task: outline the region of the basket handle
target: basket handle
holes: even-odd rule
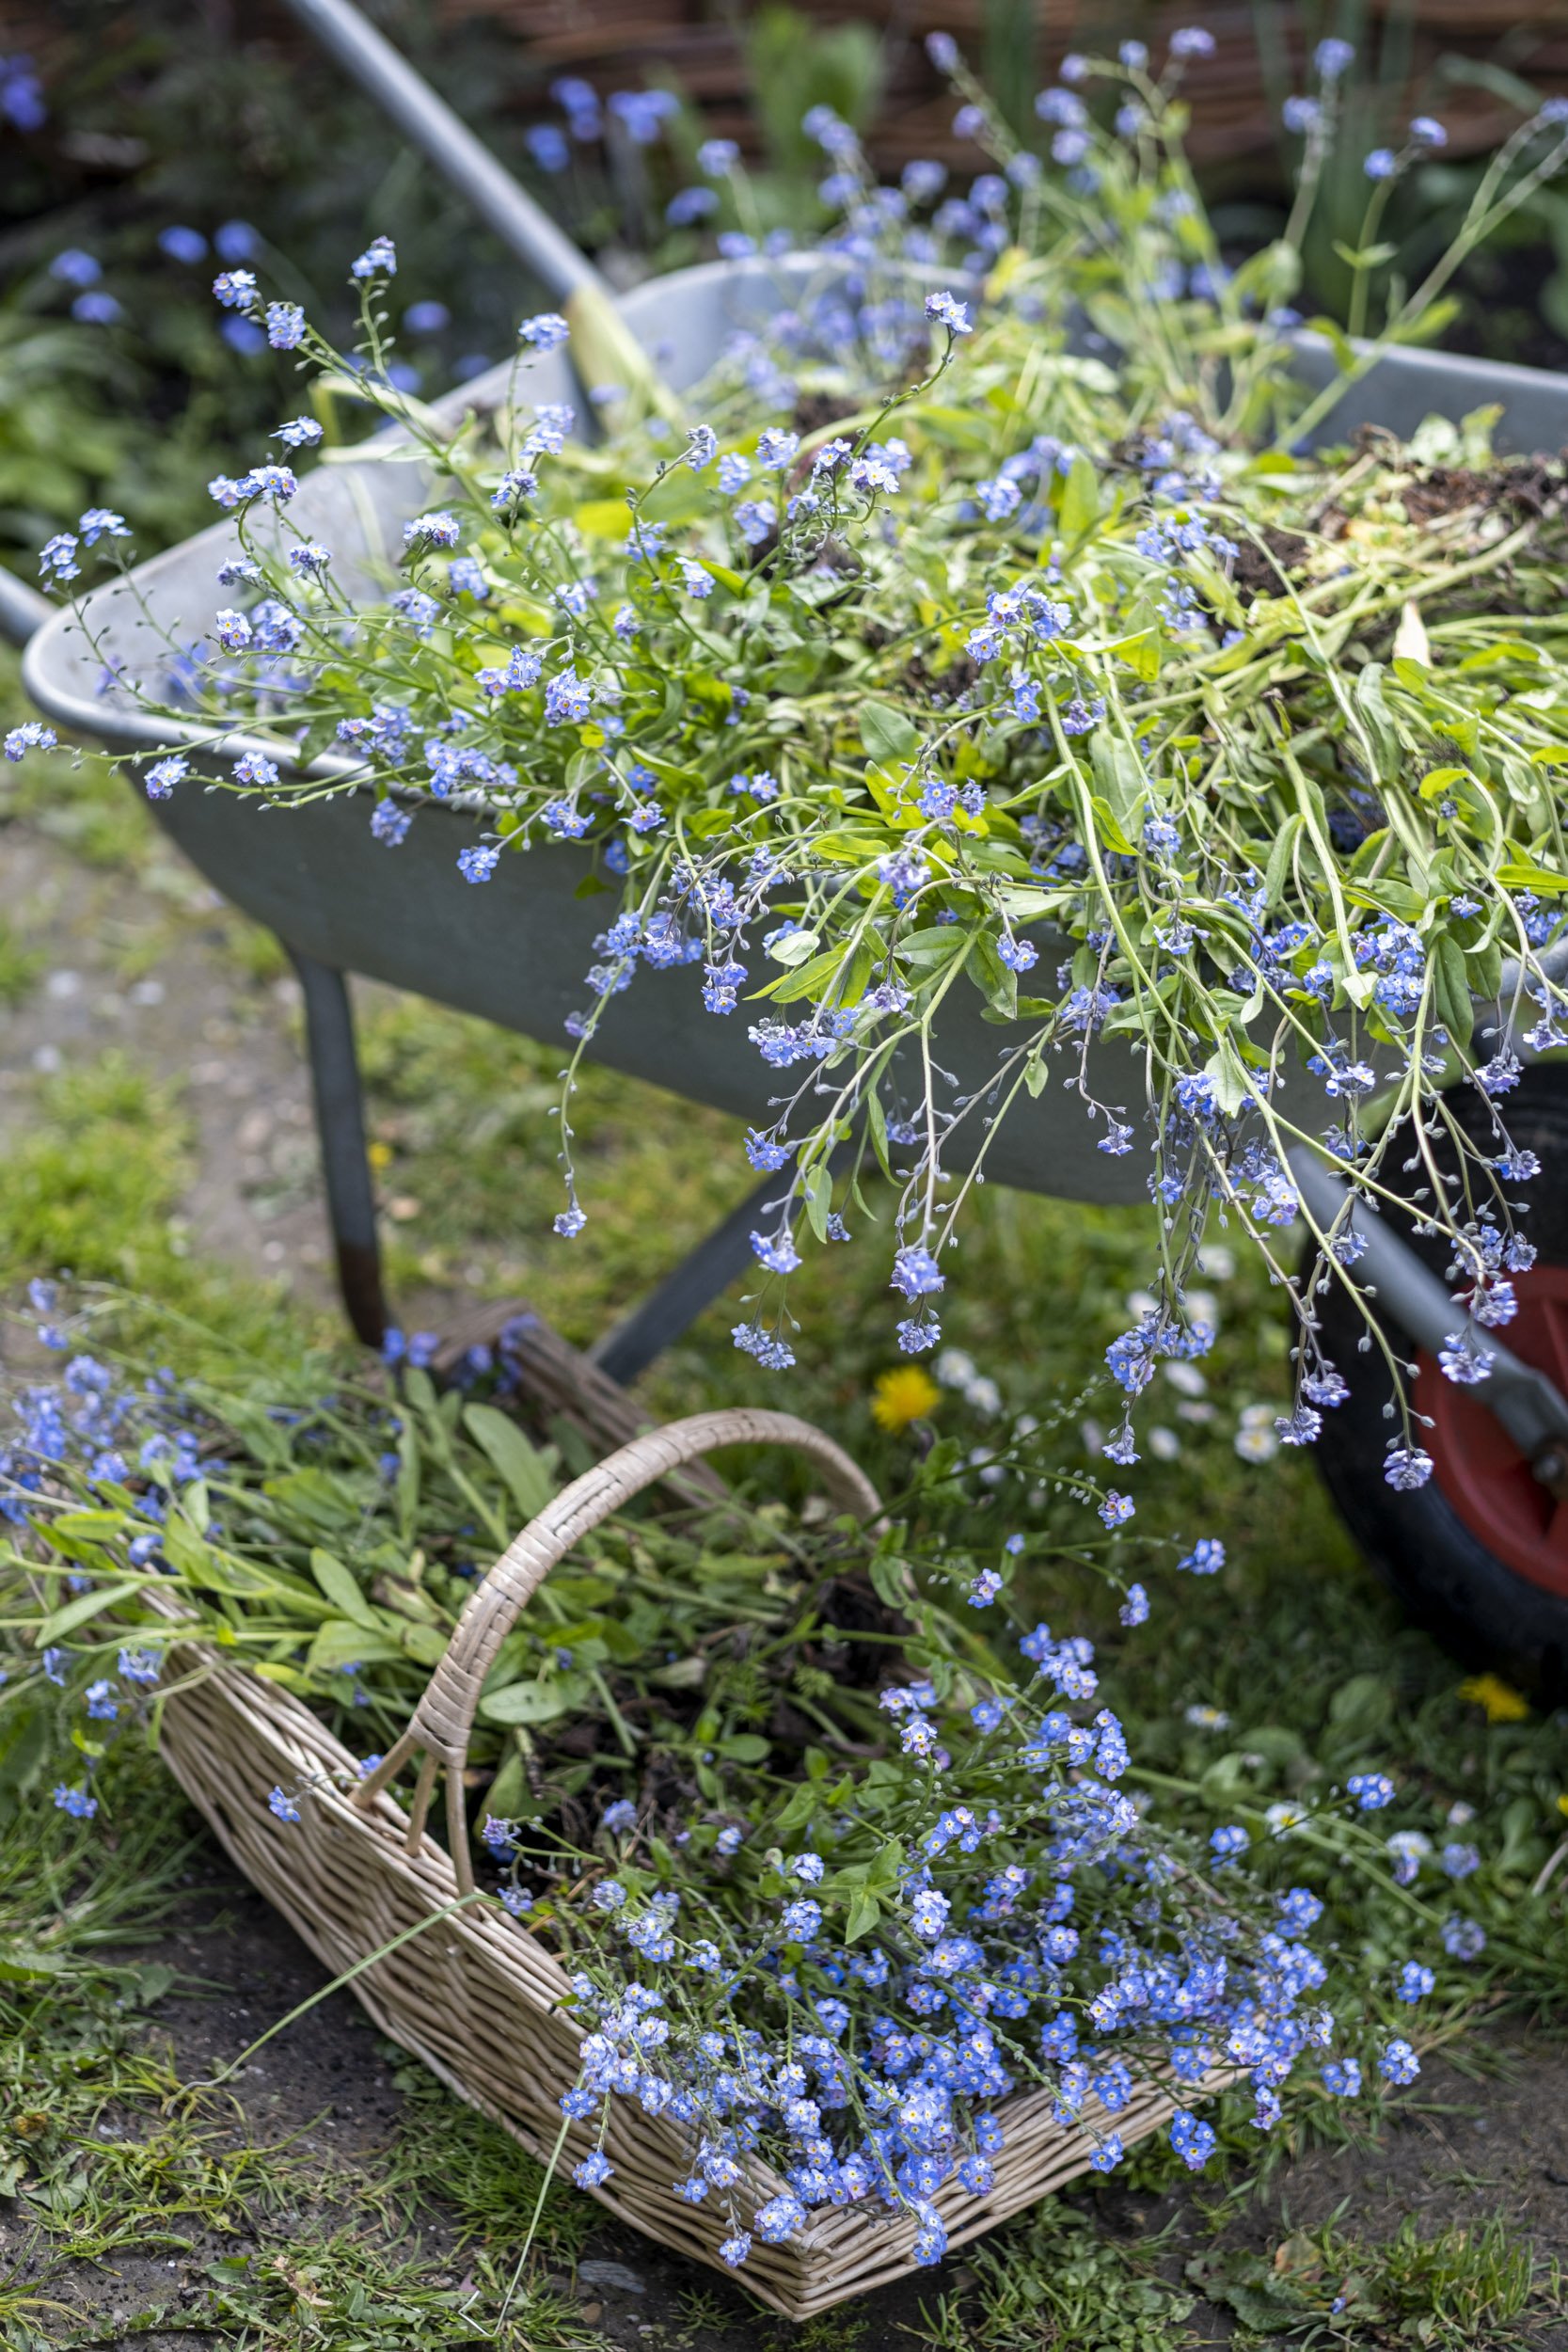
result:
[[[505,1636],[543,1580],[585,1534],[644,1488],[715,1448],[742,1443],[785,1445],[807,1455],[820,1470],[832,1501],[860,1518],[874,1521],[881,1512],[879,1495],[856,1465],[821,1429],[792,1415],[760,1408],[736,1407],[690,1416],[640,1435],[566,1486],[519,1533],[470,1597],[406,1729],[378,1765],[353,1791],[352,1804],[366,1809],[417,1751],[424,1751],[405,1839],[410,1853],[420,1847],[437,1768],[444,1772],[450,1850],[460,1891],[471,1892],[473,1883],[463,1797],[463,1776],[478,1699]]]

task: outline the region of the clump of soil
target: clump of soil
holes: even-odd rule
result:
[[[1311,541],[1306,532],[1273,526],[1260,532],[1259,541],[1241,542],[1229,567],[1232,583],[1243,596],[1275,596],[1289,586],[1305,564]]]
[[[1561,509],[1568,471],[1562,461],[1537,457],[1484,469],[1434,466],[1425,469],[1418,480],[1406,485],[1400,495],[1407,516],[1413,523],[1423,523],[1471,508],[1510,510],[1518,516],[1542,516]]]

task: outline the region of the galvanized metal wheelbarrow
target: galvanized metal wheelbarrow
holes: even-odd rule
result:
[[[476,824],[458,805],[431,805],[395,853],[371,837],[364,791],[286,812],[188,784],[154,809],[155,820],[227,898],[277,933],[303,982],[318,1129],[342,1298],[356,1334],[378,1344],[388,1325],[346,975],[359,973],[554,1043],[578,997],[601,919],[576,893],[593,860],[567,844],[505,861],[482,892],[459,880],[455,857]],[[291,0],[292,6],[564,304],[608,301],[676,392],[704,376],[736,326],[758,325],[797,297],[811,262],[716,263],[681,271],[614,298],[594,269],[347,0]],[[1415,350],[1388,354],[1350,388],[1319,431],[1338,440],[1369,422],[1407,437],[1424,419],[1500,405],[1499,452],[1554,449],[1568,441],[1568,376]],[[648,972],[611,1004],[594,1039],[592,1058],[697,1102],[762,1121],[770,1079],[740,1025],[694,1016],[689,974]],[[1418,1608],[1434,1551],[1463,1539],[1497,1565],[1500,1521],[1477,1508],[1468,1469],[1452,1463],[1421,1496],[1386,1498],[1396,1516],[1369,1511],[1361,1476],[1336,1478],[1348,1418],[1379,1419],[1385,1396],[1366,1363],[1343,1365],[1355,1392],[1322,1442],[1325,1470],[1343,1509]],[[101,688],[102,663],[74,621],[0,570],[0,628],[26,646],[24,677],[34,701],[57,725],[122,752],[170,744],[181,732]],[[1145,1197],[1136,1159],[1106,1157],[1076,1104],[1047,1093],[1014,1106],[987,1156],[993,1181],[1072,1200],[1117,1203]],[[1486,1332],[1495,1372],[1479,1394],[1507,1452],[1506,1477],[1524,1481],[1548,1520],[1568,1489],[1568,1374],[1541,1341],[1515,1358]],[[748,1236],[778,1178],[767,1180],[591,1353],[603,1373],[629,1382],[752,1262]],[[296,525],[347,557],[397,548],[404,520],[426,503],[421,468],[365,458],[309,475],[291,511]],[[89,598],[96,632],[134,655],[138,598],[160,622],[199,630],[221,602],[214,574],[231,535],[226,522],[135,569],[132,590],[110,585]],[[1499,1645],[1496,1597],[1468,1613],[1446,1601],[1443,1629],[1463,1647],[1548,1661],[1547,1676],[1568,1677],[1568,1512],[1560,1558],[1533,1555],[1527,1515],[1505,1567],[1510,1597],[1523,1576],[1529,1626]],[[1360,1269],[1413,1347],[1434,1355],[1460,1319],[1445,1286],[1386,1220],[1365,1216],[1370,1249]],[[986,1091],[1008,1033],[982,1021],[977,1003],[944,1012],[942,1057],[967,1094]],[[1126,1048],[1098,1045],[1092,1079],[1102,1101],[1133,1089]],[[564,352],[542,360],[530,376],[535,399],[579,399]],[[1324,1220],[1340,1205],[1336,1179],[1305,1164],[1295,1170],[1304,1197]],[[501,399],[511,369],[503,364],[451,400],[450,414]],[[1305,383],[1326,385],[1336,369],[1327,346],[1304,335],[1295,358]],[[1508,1038],[1523,1061],[1531,1054],[1502,1007],[1482,1010],[1490,1055]],[[1560,1073],[1544,1068],[1531,1076],[1550,1091]]]

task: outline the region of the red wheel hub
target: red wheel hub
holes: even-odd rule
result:
[[[1481,1391],[1449,1381],[1431,1356],[1419,1354],[1414,1397],[1418,1410],[1433,1422],[1421,1439],[1433,1458],[1435,1483],[1465,1524],[1495,1556],[1528,1581],[1568,1597],[1568,1502],[1559,1502],[1534,1475],[1528,1458],[1481,1399]],[[1550,1378],[1568,1395],[1568,1266],[1540,1265],[1515,1279],[1519,1312],[1497,1335],[1512,1352]]]

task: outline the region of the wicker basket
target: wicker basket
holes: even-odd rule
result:
[[[356,1994],[378,2026],[540,2158],[555,2148],[562,2126],[558,2096],[578,2079],[579,2031],[562,2006],[570,1989],[558,1959],[488,1898],[474,1897],[462,1789],[468,1737],[483,1681],[505,1633],[545,1577],[583,1534],[653,1482],[683,1478],[708,1450],[738,1444],[788,1445],[808,1456],[836,1506],[872,1520],[879,1500],[860,1470],[822,1431],[784,1413],[740,1408],[699,1415],[639,1436],[565,1488],[520,1534],[473,1595],[407,1730],[375,1772],[362,1781],[348,1751],[298,1699],[194,1642],[169,1651],[160,1744],[167,1764],[235,1862],[336,1975],[381,1953],[354,1981]],[[774,2310],[797,2321],[913,2269],[911,2218],[867,2205],[818,2210],[791,2242],[754,2245],[741,2281]],[[724,2215],[682,2201],[673,2189],[690,2159],[678,2129],[615,2100],[604,2145],[614,2172],[594,2194],[619,2216],[667,2247],[719,2268]],[[1048,2092],[1015,2093],[998,2110],[1007,2137],[990,2192],[972,2197],[952,2184],[938,2198],[952,2245],[974,2237],[1086,2169],[1085,2140],[1053,2122]],[[1126,2143],[1155,2129],[1174,2109],[1164,2091],[1143,2090],[1116,2120]],[[423,1758],[409,1815],[386,1791],[388,1779],[418,1751]],[[270,1789],[310,1782],[298,1822],[282,1822],[267,1807]],[[739,2200],[748,2211],[784,2186],[763,2164],[752,2163]],[[444,1778],[449,1848],[424,1832],[436,1775]],[[597,2125],[573,2124],[562,2153],[573,2164],[596,2142]]]

